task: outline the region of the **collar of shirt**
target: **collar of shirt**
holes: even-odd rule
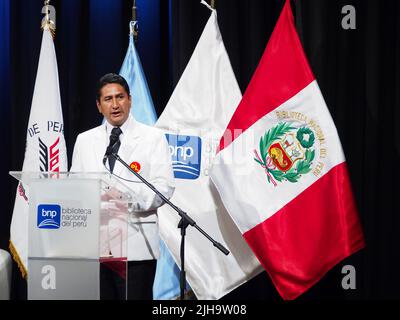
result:
[[[120,127],[120,128],[122,132],[120,136],[121,143],[124,137],[124,133],[126,133],[129,127],[133,125],[134,125],[134,120],[131,114],[129,114],[128,118]],[[114,127],[115,126],[111,125],[108,121],[105,121],[105,125],[107,136],[110,136],[111,132]]]

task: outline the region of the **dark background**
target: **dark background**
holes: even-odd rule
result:
[[[310,63],[338,130],[346,157],[367,243],[366,248],[337,265],[316,285],[302,296],[299,300],[324,299],[352,300],[357,299],[395,299],[400,297],[400,212],[399,195],[396,186],[400,178],[398,166],[400,158],[400,41],[400,0],[298,0],[292,3],[297,28]],[[127,47],[132,0],[52,0],[50,4],[57,9],[57,32],[55,44],[57,54],[68,157],[71,159],[74,142],[78,133],[98,125],[102,120],[95,107],[95,81],[106,72],[119,72]],[[16,184],[8,174],[8,170],[21,170],[23,161],[27,126],[41,42],[42,0],[0,0],[0,83],[1,177],[0,248],[7,248]],[[191,55],[209,16],[209,10],[200,4],[200,0],[137,0],[139,27],[138,48],[158,115],[162,112]],[[242,93],[246,88],[264,50],[285,0],[217,0],[218,19],[223,39]],[[256,299],[281,300],[265,272],[227,295],[224,299]],[[342,290],[342,266],[350,264],[356,268],[357,290]],[[340,24],[344,15],[341,11],[346,4],[356,8],[356,30],[344,30]],[[13,275],[12,297],[17,300],[24,297],[24,286],[16,269]]]

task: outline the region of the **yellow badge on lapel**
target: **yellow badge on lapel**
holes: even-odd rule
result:
[[[139,163],[135,161],[131,163],[130,166],[135,172],[139,173],[141,168],[141,167],[140,163]]]

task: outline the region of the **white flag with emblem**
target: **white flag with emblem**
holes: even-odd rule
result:
[[[261,272],[262,268],[246,243],[225,209],[208,176],[208,171],[216,152],[219,140],[241,98],[241,94],[219,31],[216,11],[212,10],[211,14],[192,56],[156,126],[165,130],[169,141],[176,183],[176,188],[171,201],[195,220],[198,225],[217,241],[224,245],[231,252],[227,256],[214,247],[211,242],[193,227],[188,226],[185,247],[185,269],[188,281],[198,299],[218,299]],[[180,267],[180,232],[177,228],[179,217],[177,213],[165,204],[158,210],[160,234]]]
[[[39,61],[27,131],[26,145],[25,154],[22,171],[28,172],[51,171],[58,172],[67,171],[67,160],[66,147],[63,133],[64,127],[59,87],[58,71],[54,44],[50,30],[46,27],[43,32]],[[19,183],[16,194],[15,202],[10,233],[10,250],[19,266],[24,277],[27,273],[28,235],[28,211],[29,191],[26,185]]]

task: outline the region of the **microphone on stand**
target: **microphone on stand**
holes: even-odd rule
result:
[[[112,133],[110,136],[110,142],[106,150],[105,154],[103,158],[103,165],[105,165],[107,158],[110,156],[115,145],[118,141],[119,139],[119,135],[115,134]]]

